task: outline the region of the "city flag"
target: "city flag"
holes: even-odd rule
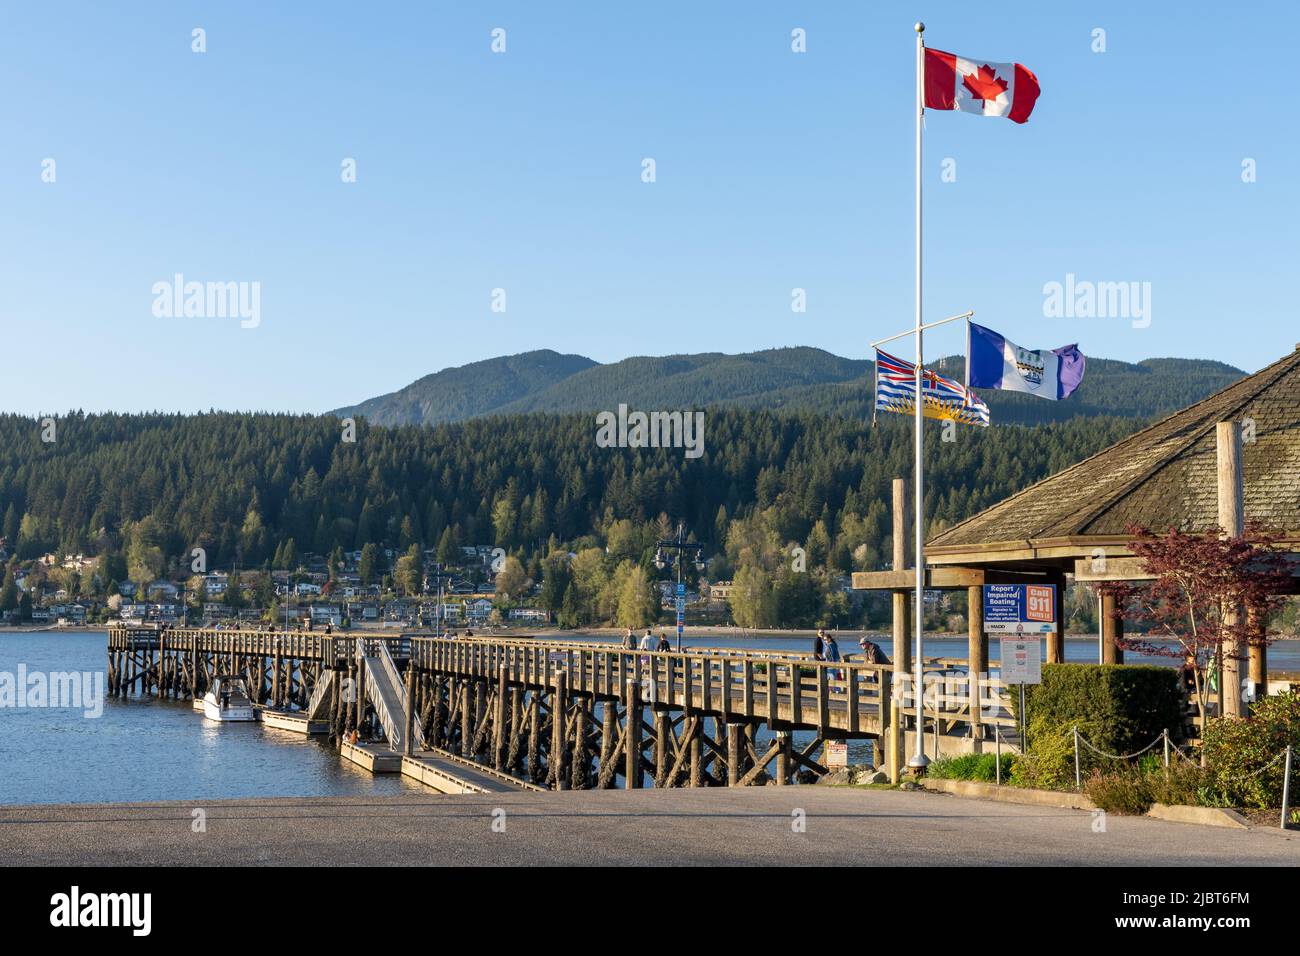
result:
[[[929,418],[954,421],[970,425],[988,426],[990,422],[989,409],[971,390],[960,383],[942,376],[928,369],[922,369],[923,398],[923,415]],[[876,409],[907,414],[915,414],[915,365],[876,349]]]
[[[976,59],[970,59],[938,50],[926,48],[924,52],[925,108],[939,110],[957,110],[991,116],[1005,116],[1018,123],[1026,123],[1041,91],[1034,73],[1017,63],[997,63]]]
[[[1033,350],[1023,349],[992,330],[969,322],[967,385],[973,388],[991,388],[1028,393],[1052,400],[1064,399],[1072,393],[1082,381],[1085,370],[1085,358],[1076,345],[1069,345],[1053,350]]]

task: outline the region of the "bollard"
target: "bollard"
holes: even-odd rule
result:
[[[1291,776],[1293,745],[1287,744],[1284,766],[1284,775],[1280,827],[1286,830],[1289,804],[1289,791]]]
[[[1081,774],[1080,759],[1079,736],[1077,725],[1073,726],[1073,739],[1075,768],[1076,790],[1081,790]]]
[[[1168,729],[1166,727],[1163,731],[1164,751],[1164,766],[1167,772],[1170,765],[1170,742]]]

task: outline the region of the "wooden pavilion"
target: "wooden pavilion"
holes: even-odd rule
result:
[[[1160,531],[1204,532],[1216,527],[1238,531],[1247,522],[1257,522],[1283,535],[1283,543],[1300,562],[1300,348],[1289,355],[1209,397],[933,536],[926,545],[927,587],[942,590],[968,589],[969,665],[973,674],[988,668],[988,640],[983,631],[981,586],[987,583],[1038,582],[1056,584],[1062,596],[1067,579],[1092,582],[1142,579],[1141,563],[1132,555],[1127,527],[1137,525]],[[894,570],[853,574],[853,588],[893,591],[895,664],[910,668],[909,593],[916,572],[905,567],[903,481],[894,485]],[[1099,662],[1121,663],[1124,655],[1115,642],[1124,632],[1112,598],[1103,598]],[[1057,631],[1047,639],[1046,661],[1064,661],[1064,615],[1058,613]],[[1250,648],[1250,678],[1257,686],[1268,680],[1264,648]],[[1225,687],[1232,676],[1225,661]]]

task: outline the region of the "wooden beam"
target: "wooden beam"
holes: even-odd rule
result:
[[[1143,559],[1129,556],[1113,556],[1106,554],[1104,549],[1099,548],[1095,556],[1075,561],[1074,579],[1079,582],[1128,581],[1151,580],[1156,577],[1143,569]]]
[[[755,760],[753,765],[738,781],[737,786],[747,786],[754,781],[767,765],[781,750],[780,742],[774,742],[763,756]]]

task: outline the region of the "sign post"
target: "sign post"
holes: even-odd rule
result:
[[[1040,634],[1054,633],[1056,625],[1056,589],[1054,585],[1015,584],[1011,585],[985,585],[983,589],[985,631],[1000,634],[999,666],[1000,678],[1005,685],[1018,685],[1021,751],[1026,750],[1025,684],[1041,684],[1042,648]]]

